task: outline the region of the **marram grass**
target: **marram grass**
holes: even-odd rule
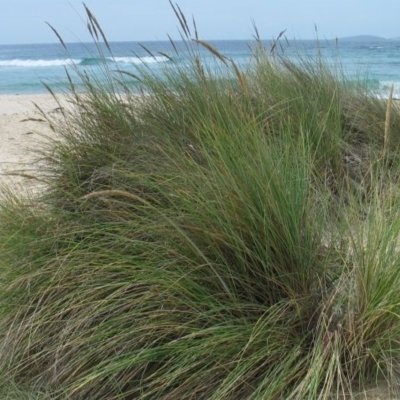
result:
[[[140,80],[143,97],[131,93],[124,70],[115,73],[104,66],[106,80],[81,74],[82,93],[73,84],[66,95],[74,106],[63,110],[62,119],[49,120],[58,136],[40,151],[48,162],[40,178],[48,182],[44,194],[29,199],[5,189],[0,205],[0,397],[11,399],[315,399],[341,398],[382,380],[395,391],[400,363],[400,290],[398,155],[400,122],[397,104],[375,99],[359,87],[347,84],[343,75],[328,68],[320,59],[295,62],[265,51],[258,42],[251,65],[243,70],[193,34],[179,8],[175,8],[189,54],[185,70],[170,62],[162,75],[155,75],[143,64],[134,76]],[[198,55],[197,46],[206,47],[215,57],[215,66],[205,65]],[[90,29],[95,40],[105,36],[91,13],[87,9]]]

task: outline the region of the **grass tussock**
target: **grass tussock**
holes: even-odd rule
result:
[[[193,34],[180,8],[173,6],[182,28],[187,64],[183,69],[172,58],[160,76],[142,64],[134,75],[141,83],[142,97],[132,92],[128,83],[132,73],[109,71],[106,62],[102,79],[77,71],[85,90],[79,91],[72,78],[67,98],[71,105],[56,119],[46,116],[59,137],[41,151],[48,161],[42,177],[47,184],[44,194],[29,200],[5,190],[0,205],[0,393],[2,398],[95,399],[324,399],[339,397],[382,379],[394,388],[400,365],[400,335],[399,176],[400,115],[395,101],[376,100],[360,86],[349,85],[341,71],[328,68],[320,58],[293,61],[267,52],[257,41],[251,64],[244,69],[198,38],[197,28]],[[94,15],[87,10],[89,29],[96,43],[105,37]],[[199,57],[199,46],[208,50],[216,60],[210,66]]]

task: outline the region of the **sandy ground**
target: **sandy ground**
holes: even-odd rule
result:
[[[34,185],[34,180],[23,178],[17,173],[35,174],[40,166],[40,163],[34,162],[35,158],[32,150],[37,149],[45,139],[44,136],[54,134],[36,108],[34,103],[38,104],[45,112],[52,113],[57,113],[58,105],[52,96],[48,94],[41,95],[0,95],[0,183],[4,182],[22,184],[28,188]]]
[[[0,190],[2,190],[1,183],[15,183],[25,188],[30,189],[41,188],[37,181],[21,177],[17,174],[23,172],[34,175],[40,168],[40,163],[34,162],[35,158],[32,151],[38,148],[45,140],[44,136],[49,136],[54,137],[54,134],[35,107],[34,103],[38,104],[46,113],[57,113],[58,106],[52,96],[47,94],[43,95],[0,95]],[[389,390],[385,384],[381,384],[370,388],[368,391],[357,396],[345,396],[341,399],[376,400],[400,400],[400,396],[393,396],[389,394]]]

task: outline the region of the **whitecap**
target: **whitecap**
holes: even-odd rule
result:
[[[120,57],[108,58],[118,63],[124,63],[137,64],[148,63],[146,64],[154,63],[158,63],[167,62],[168,58],[164,56],[155,56],[153,57],[149,56],[146,56],[142,57]]]
[[[0,67],[17,67],[32,68],[43,67],[62,66],[69,65],[80,62],[80,60],[72,59],[56,59],[48,60],[40,59],[36,60],[30,59],[25,60],[21,59],[14,59],[10,60],[0,60]]]

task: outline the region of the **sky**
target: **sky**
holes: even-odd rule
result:
[[[390,38],[400,36],[400,0],[210,0],[177,0],[178,4],[187,17],[195,17],[200,37],[205,40],[220,39],[250,39],[253,34],[252,21],[254,21],[262,39],[270,39],[277,36],[285,28],[287,38],[311,39],[316,37],[315,25],[318,31],[318,38],[323,39],[366,34]],[[57,39],[45,22],[47,21],[58,30],[65,42],[78,42],[91,41],[86,29],[86,19],[81,0],[3,0],[0,10],[0,44],[56,43]],[[168,0],[86,0],[85,2],[100,23],[109,41],[130,41],[167,40],[167,32],[174,38],[178,37],[178,24]]]

